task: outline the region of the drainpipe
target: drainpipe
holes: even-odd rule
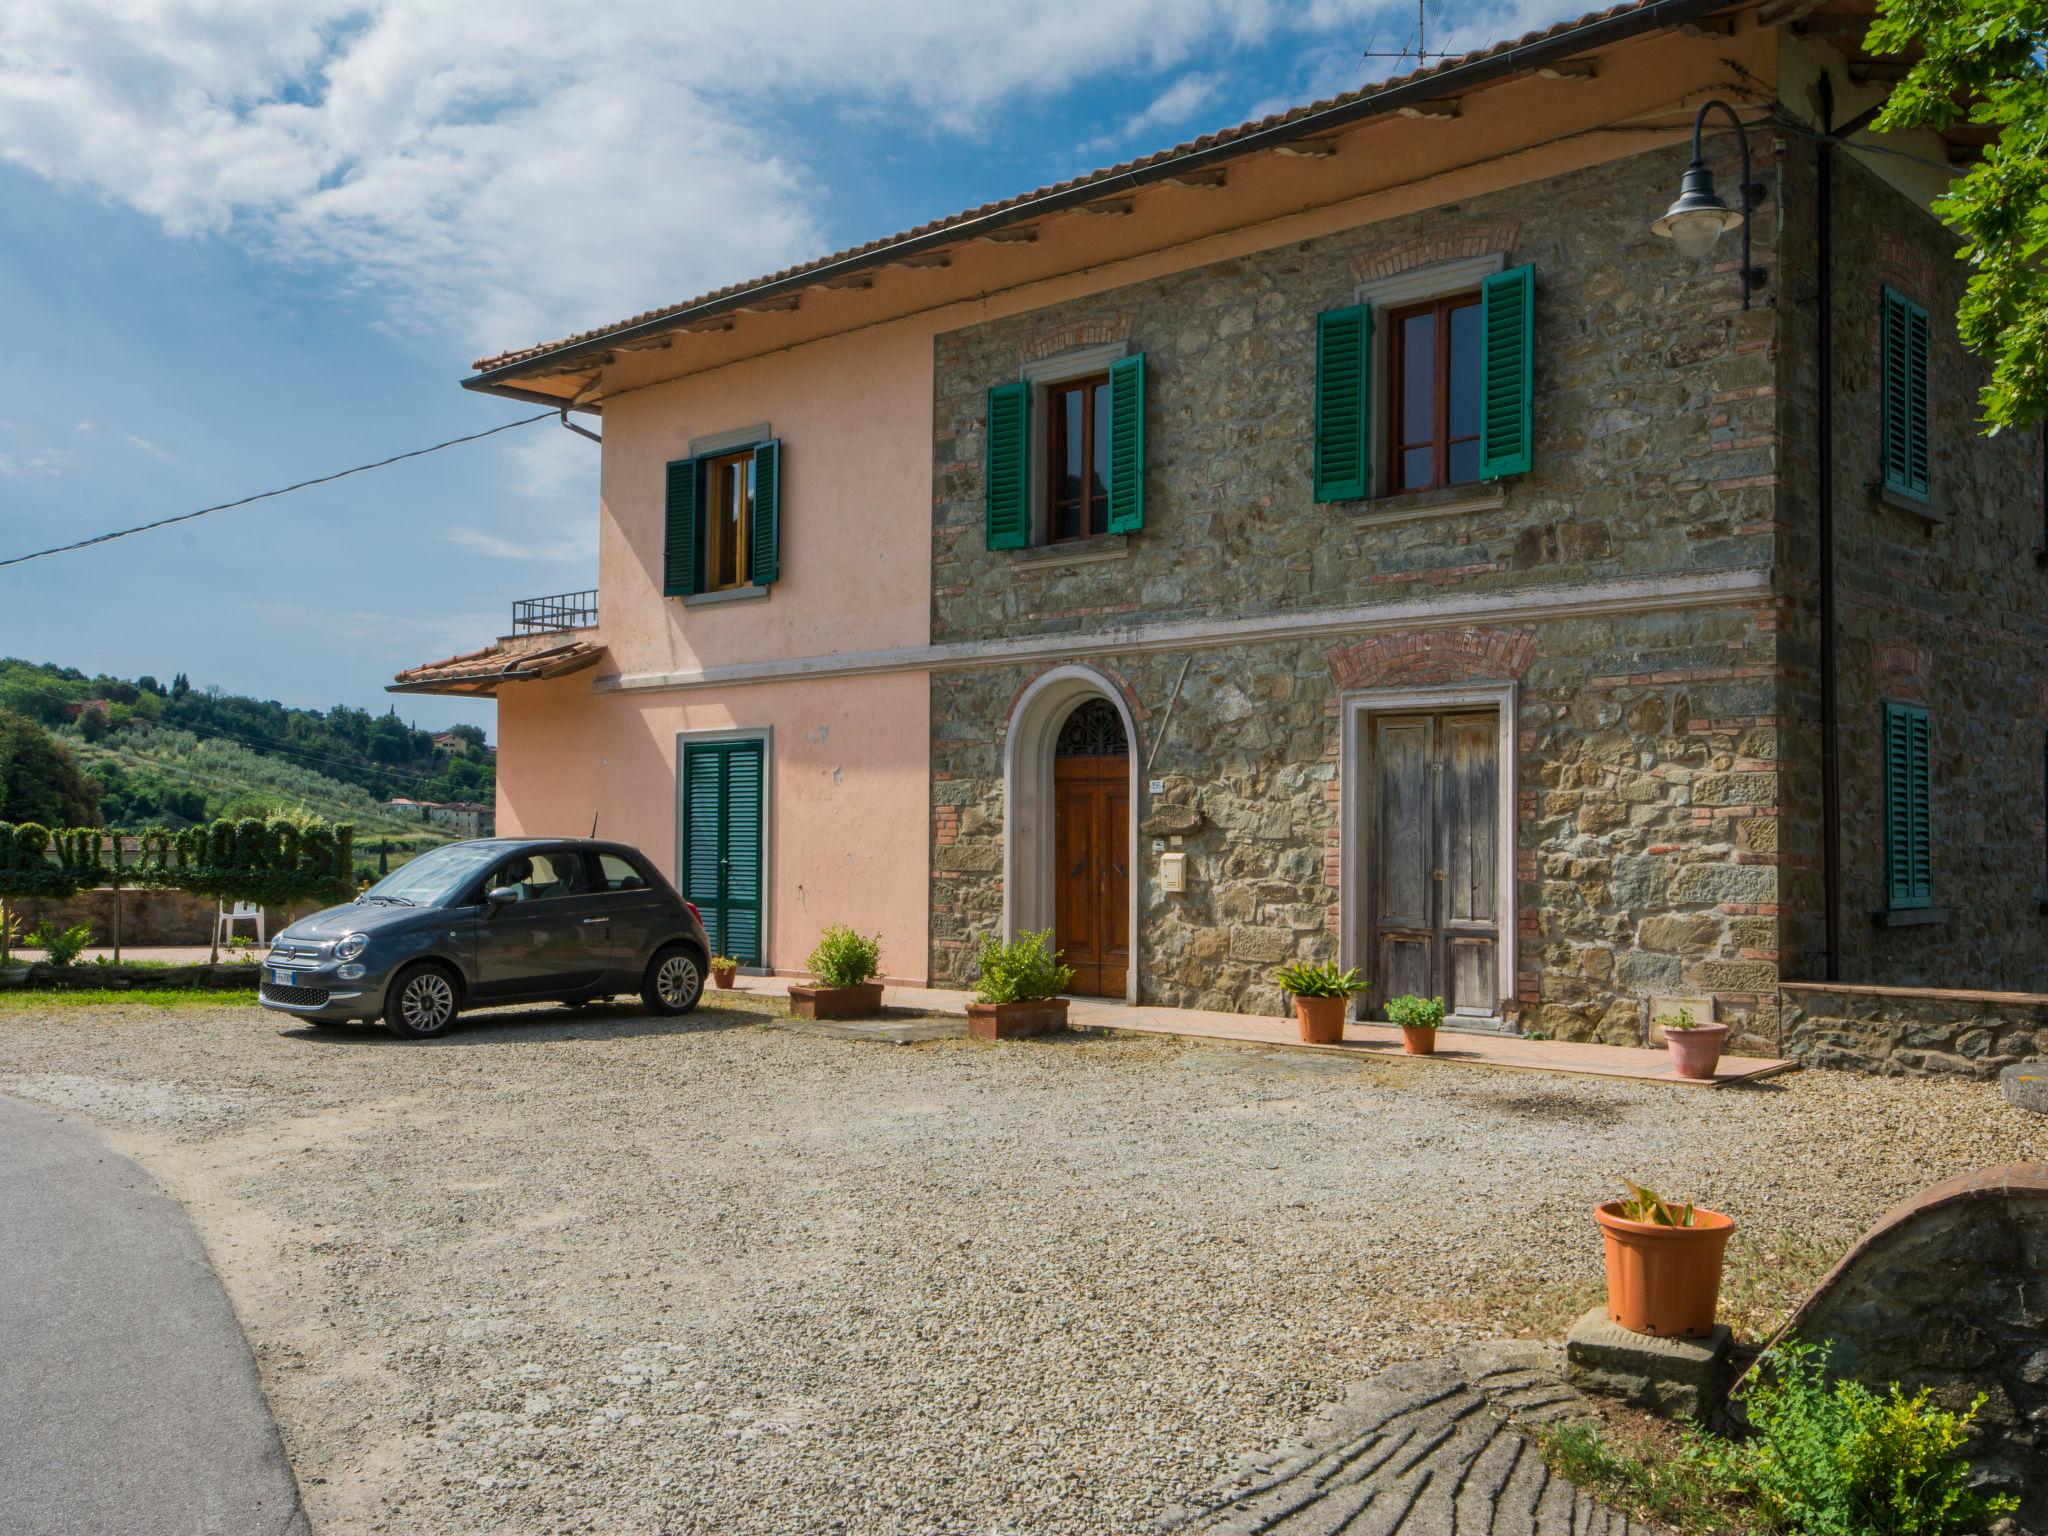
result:
[[[1819,573],[1821,781],[1823,833],[1822,863],[1824,896],[1825,979],[1832,983],[1841,980],[1840,868],[1841,860],[1837,670],[1833,372],[1834,246],[1832,223],[1833,153],[1829,138],[1833,130],[1833,81],[1824,74],[1820,82],[1821,131],[1817,149],[1818,397],[1819,440],[1817,444]]]

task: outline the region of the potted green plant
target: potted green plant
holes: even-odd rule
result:
[[[1715,1076],[1729,1026],[1720,1023],[1695,1024],[1689,1010],[1682,1007],[1675,1016],[1661,1018],[1656,1021],[1665,1038],[1677,1075],[1686,1079],[1711,1080]]]
[[[1344,1025],[1351,997],[1365,986],[1356,967],[1340,972],[1330,963],[1298,963],[1280,967],[1274,974],[1279,985],[1293,997],[1301,1043],[1328,1045],[1342,1043]]]
[[[728,955],[718,955],[713,957],[710,963],[710,969],[714,985],[720,989],[729,989],[734,986],[739,962],[736,957]]]
[[[883,987],[873,979],[879,971],[879,936],[864,937],[842,923],[827,926],[806,962],[813,981],[789,987],[790,1013],[795,1017],[826,1020],[868,1017],[880,1011]]]
[[[1705,1337],[1713,1331],[1726,1244],[1735,1224],[1729,1216],[1690,1203],[1675,1204],[1632,1182],[1627,1180],[1628,1198],[1601,1204],[1593,1212],[1604,1238],[1610,1319],[1629,1331],[1661,1337]]]
[[[1387,1019],[1401,1028],[1405,1054],[1428,1055],[1434,1053],[1437,1030],[1446,1012],[1442,998],[1424,999],[1411,994],[1388,1000],[1386,1007]]]
[[[978,947],[975,998],[967,1007],[969,1036],[985,1040],[1011,1039],[1065,1028],[1069,1001],[1059,995],[1072,981],[1073,969],[1061,963],[1060,952],[1050,949],[1051,929],[1035,933],[1023,930],[1013,942],[1004,943],[993,935],[985,936]]]

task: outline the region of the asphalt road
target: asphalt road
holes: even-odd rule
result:
[[[243,1536],[298,1536],[308,1530],[295,1480],[261,1390],[256,1366],[232,1309],[184,1212],[141,1169],[76,1121],[0,1096],[0,1529],[18,1536]]]

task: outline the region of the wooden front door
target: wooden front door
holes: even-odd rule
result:
[[[1367,725],[1368,855],[1366,871],[1371,1010],[1378,1017],[1387,999],[1405,994],[1442,998],[1448,1014],[1491,1019],[1498,1015],[1499,894],[1498,717],[1494,711],[1369,716]]]
[[[1079,705],[1064,727],[1056,747],[1054,843],[1055,902],[1054,943],[1075,973],[1069,990],[1078,995],[1126,997],[1130,962],[1129,928],[1131,805],[1128,745],[1114,707],[1100,699]]]

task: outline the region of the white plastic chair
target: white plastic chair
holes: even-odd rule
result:
[[[217,907],[217,942],[227,942],[233,938],[236,924],[245,922],[252,923],[255,929],[255,941],[260,946],[266,942],[264,909],[258,905],[237,901],[231,910],[223,903]]]

